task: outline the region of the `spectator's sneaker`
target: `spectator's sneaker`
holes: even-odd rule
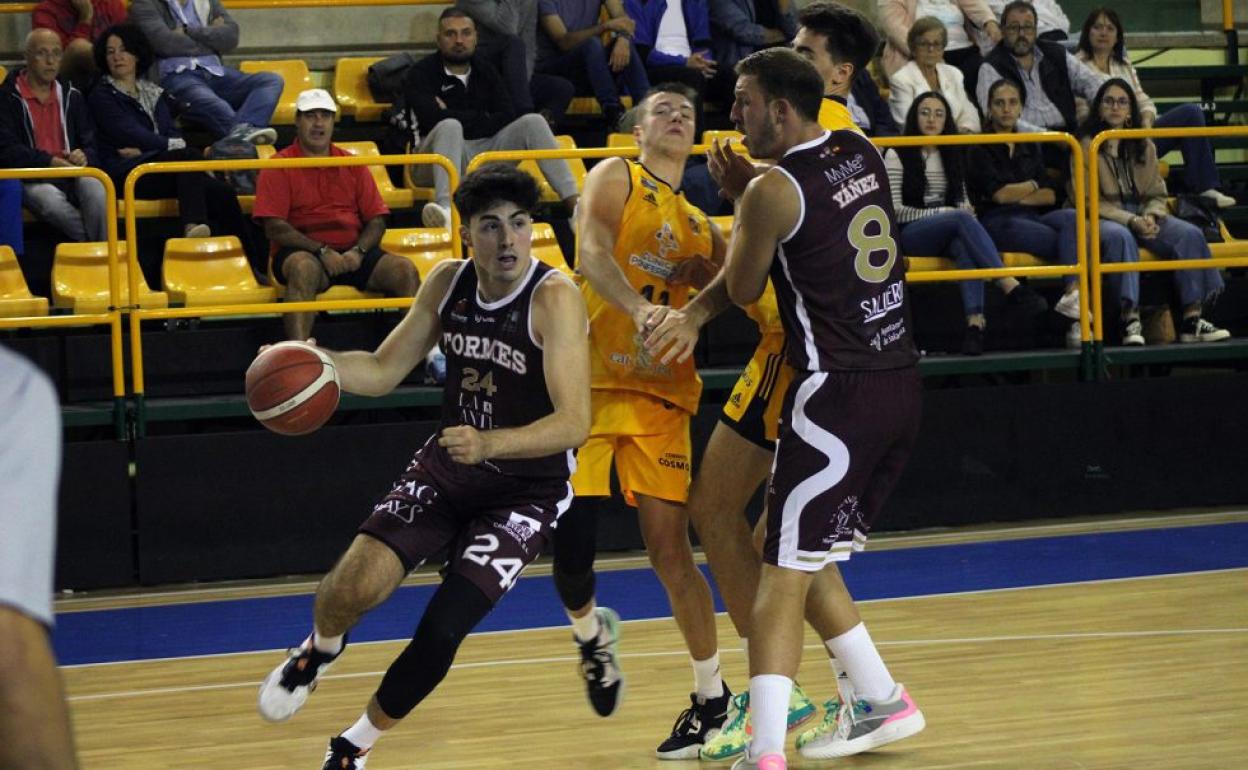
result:
[[[750,760],[747,756],[743,756],[736,761],[732,766],[732,770],[787,770],[787,763],[784,754],[774,753],[765,755],[755,760]]]
[[[1025,284],[1020,284],[1006,296],[1006,303],[1009,310],[1028,316],[1038,315],[1048,310],[1048,305],[1045,299]]]
[[[211,228],[206,224],[188,224],[184,229],[184,237],[189,238],[206,238],[211,236]]]
[[[1065,339],[1067,348],[1072,349],[1079,349],[1082,345],[1082,341],[1080,325],[1077,321],[1070,324],[1067,331]]]
[[[1211,188],[1199,194],[1201,197],[1206,198],[1214,202],[1218,208],[1227,208],[1235,206],[1237,202],[1235,198],[1226,195],[1214,188]]]
[[[624,692],[624,682],[618,659],[619,617],[615,611],[606,607],[599,607],[595,610],[599,623],[599,632],[595,638],[587,642],[576,640],[580,648],[582,676],[586,684],[587,696],[595,712],[602,717],[611,716],[622,701]]]
[[[1052,308],[1059,314],[1074,321],[1078,321],[1080,317],[1080,296],[1078,288],[1068,293],[1064,294]]]
[[[848,756],[871,750],[918,733],[925,727],[924,717],[900,682],[889,700],[875,703],[859,698],[850,707],[838,701],[834,727],[829,726],[829,719],[825,718],[816,735],[804,734],[798,741],[799,752],[803,757],[811,759],[826,759]]]
[[[1179,337],[1180,343],[1211,342],[1224,340],[1231,337],[1231,333],[1225,329],[1219,328],[1199,316],[1193,316],[1183,320]]]
[[[421,214],[422,224],[428,228],[450,228],[451,216],[448,208],[436,203],[430,202],[423,207]]]
[[[965,329],[962,345],[962,354],[969,356],[977,356],[982,355],[984,348],[984,331],[983,327],[975,325],[968,325]]]
[[[697,759],[704,744],[713,738],[727,721],[729,705],[733,697],[728,685],[723,683],[723,693],[720,697],[707,699],[698,697],[695,693],[691,693],[691,707],[681,712],[675,723],[671,734],[656,750],[656,756],[661,759],[670,760]]]
[[[267,127],[258,127],[243,123],[235,126],[225,139],[233,139],[255,145],[270,145],[276,142],[277,134],[274,129]]]
[[[1139,318],[1132,318],[1124,324],[1122,340],[1122,345],[1127,346],[1145,346],[1145,341],[1142,324]]]
[[[360,749],[340,735],[330,739],[322,770],[364,770],[367,761],[368,749]]]
[[[258,711],[266,721],[279,722],[289,719],[301,708],[317,685],[319,677],[342,655],[342,649],[335,655],[327,655],[314,649],[310,635],[301,645],[288,651],[288,658],[268,675],[260,687],[258,698]],[[343,651],[346,647],[346,641],[344,637]]]
[[[728,719],[719,732],[702,746],[699,755],[701,759],[709,761],[720,761],[729,759],[742,753],[746,748],[752,735],[749,718],[749,694],[748,690],[735,696],[731,702]],[[796,683],[791,690],[786,730],[791,731],[803,725],[815,716],[817,709]]]

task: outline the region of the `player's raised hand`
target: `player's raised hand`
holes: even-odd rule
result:
[[[645,340],[646,351],[656,356],[661,354],[660,363],[669,364],[673,362],[683,363],[692,355],[698,339],[700,324],[690,315],[680,310],[669,309],[662,320],[654,327]]]
[[[488,458],[487,438],[485,433],[470,426],[462,425],[444,428],[438,440],[439,445],[443,447],[454,462],[475,466]]]
[[[689,286],[698,290],[703,289],[718,273],[721,266],[711,259],[703,255],[699,254],[689,259],[683,260],[679,263],[667,281],[668,285],[676,285]]]
[[[727,140],[721,145],[717,139],[713,139],[711,148],[708,154],[708,170],[712,178],[720,188],[720,196],[730,200],[736,200],[742,195],[747,185],[759,172],[749,159],[733,150],[731,146],[731,140]]]

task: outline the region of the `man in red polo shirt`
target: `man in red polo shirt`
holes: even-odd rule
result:
[[[333,285],[346,285],[391,296],[414,296],[420,281],[413,264],[405,258],[382,252],[379,247],[388,211],[367,166],[350,167],[266,169],[259,175],[253,217],[262,223],[271,245],[271,273],[287,285],[287,301],[310,300]],[[296,141],[273,157],[282,158],[350,156],[348,152],[331,144],[337,104],[323,88],[302,91],[296,102]],[[310,336],[314,313],[292,313],[284,315],[288,339],[303,340]]]

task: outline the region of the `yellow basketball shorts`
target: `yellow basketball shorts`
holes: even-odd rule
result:
[[[740,376],[720,415],[720,421],[747,440],[769,451],[773,451],[778,433],[778,425],[785,395],[794,376],[794,369],[786,363],[784,338],[782,334],[768,334],[763,336],[755,352]]]
[[[683,504],[687,499],[691,475],[690,413],[657,397],[635,392],[612,390],[594,390],[591,395],[592,423],[590,437],[577,453],[577,468],[571,479],[576,496],[607,496],[611,494],[610,473],[613,462],[627,504],[636,506],[635,494]]]

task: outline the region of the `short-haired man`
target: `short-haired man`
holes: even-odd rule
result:
[[[883,158],[858,131],[826,131],[816,122],[824,83],[809,61],[787,49],[770,49],[741,60],[732,115],[752,156],[776,160],[776,166],[751,181],[740,201],[724,275],[732,301],[743,305],[758,301],[770,276],[776,292],[794,378],[785,399],[767,501],[768,517],[760,581],[751,616],[750,701],[753,736],[747,752],[733,767],[783,770],[786,715],[801,653],[804,617],[810,620],[846,673],[854,695],[838,704],[838,729],[806,742],[799,750],[807,758],[845,757],[913,734],[924,728],[923,718],[903,686],[891,679],[834,564],[863,548],[872,523],[903,469],[918,431],[921,390],[891,201]],[[831,201],[815,213],[809,202]]]
[[[156,55],[160,82],[180,107],[180,117],[206,128],[216,141],[270,144],[276,141],[276,132],[268,126],[284,85],[281,76],[268,72],[246,74],[223,64],[221,57],[238,47],[239,27],[219,0],[132,0],[129,19],[142,30]]]
[[[1037,17],[1037,31],[1038,39],[1056,42],[1060,42],[1068,39],[1071,26],[1070,20],[1056,0],[1027,0],[1035,9]],[[1009,0],[985,0],[990,11],[999,18]],[[986,36],[977,34],[977,42],[982,52],[986,54],[995,43]]]
[[[1106,76],[1076,58],[1059,43],[1037,39],[1038,19],[1036,8],[1025,0],[1014,0],[1004,6],[1001,17],[1002,40],[987,54],[979,70],[976,88],[977,101],[983,114],[989,114],[989,89],[1002,77],[1018,81],[1024,89],[1024,104],[1019,131],[1040,130],[1077,132],[1076,94],[1091,103]]]
[[[442,11],[438,21],[437,51],[416,62],[405,77],[403,91],[408,105],[413,109],[421,139],[416,152],[443,154],[462,172],[473,158],[486,151],[554,149],[558,146],[547,122],[536,113],[518,115],[498,72],[477,54],[476,22],[463,10],[453,6]],[[418,184],[435,186],[435,200],[422,209],[422,220],[426,227],[449,227],[450,180],[441,167],[426,165],[413,168],[413,178]],[[539,168],[564,203],[569,214],[574,210],[579,194],[568,163],[563,159],[540,160]]]
[[[894,135],[899,132],[866,67],[879,46],[879,35],[873,24],[860,13],[840,3],[816,0],[798,12],[799,27],[792,44],[792,48],[812,62],[824,81],[824,100],[820,108],[819,122],[825,129],[834,130],[856,126],[868,135]],[[845,115],[853,122],[846,126]]]
[[[345,391],[377,396],[394,389],[440,338],[447,355],[448,373],[439,432],[425,443],[389,494],[374,509],[347,550],[317,589],[312,633],[266,679],[259,693],[259,712],[270,721],[287,720],[303,705],[323,671],[344,652],[347,633],[365,612],[383,602],[412,570],[448,546],[451,554],[444,577],[423,614],[410,645],[393,661],[358,722],[331,739],[322,770],[361,770],[374,743],[419,705],[446,676],[461,642],[515,583],[523,569],[541,553],[574,496],[569,482],[574,450],[585,440],[590,424],[589,356],[585,304],[573,282],[531,256],[532,210],[539,196],[534,178],[508,165],[491,164],[466,176],[456,193],[464,243],[472,248],[472,260],[443,262],[432,271],[405,318],[375,351],[330,352]]]
[[[25,67],[9,73],[0,91],[0,167],[11,168],[75,167],[98,166],[94,130],[83,94],[71,84],[57,77],[63,53],[58,35],[49,29],[35,29],[28,34],[25,43]],[[73,241],[101,242],[107,239],[107,207],[104,187],[96,178],[81,177],[67,180],[32,180],[23,182],[24,204],[36,218],[47,222]]]
[[[343,284],[392,296],[414,296],[420,280],[411,261],[382,251],[379,246],[389,211],[367,166],[348,167],[264,169],[259,176],[253,217],[261,222],[271,245],[271,274],[286,285],[287,301],[309,301],[332,285]],[[332,143],[336,102],[323,88],[301,92],[296,103],[296,140],[273,158],[343,157],[351,154]],[[308,339],[315,313],[289,313],[284,316],[287,338],[295,340]]]

